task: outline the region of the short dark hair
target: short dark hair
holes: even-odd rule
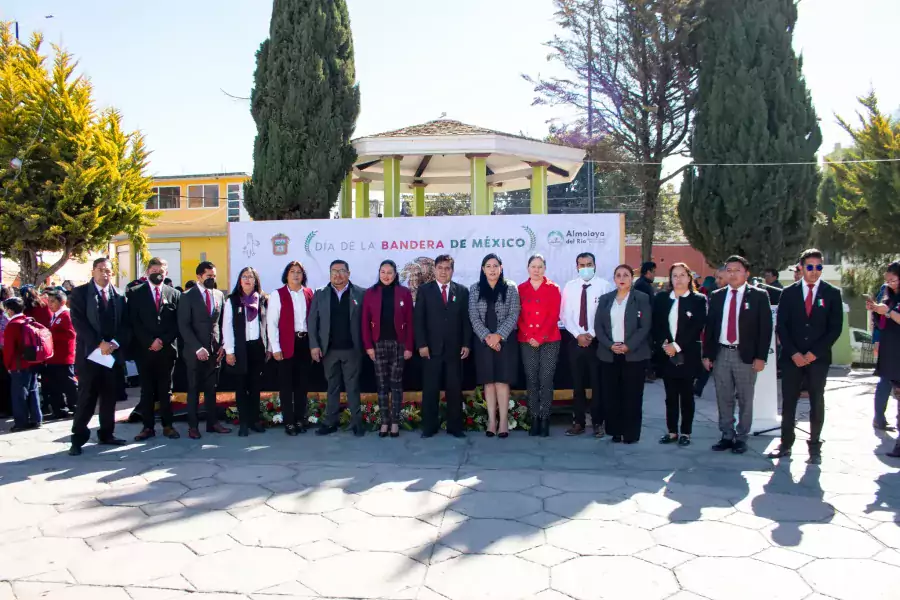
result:
[[[281,280],[283,284],[287,285],[287,278],[289,273],[292,268],[296,266],[300,267],[303,273],[301,284],[302,286],[306,287],[308,282],[307,273],[305,267],[298,261],[295,260],[288,263],[285,267],[282,276]]]
[[[197,285],[196,281],[194,280],[190,280],[186,282],[183,289],[185,290],[183,291],[187,291],[191,289]]]
[[[641,273],[640,271],[641,277],[647,273],[656,269],[657,267],[656,263],[652,261],[647,261],[642,263],[641,268]]]
[[[21,299],[17,297],[13,297],[8,299],[3,302],[3,307],[8,310],[15,314],[21,314],[24,310],[24,303]]]
[[[148,270],[152,267],[157,266],[167,268],[168,262],[164,259],[160,257],[152,257],[148,262],[146,266],[146,270]]]
[[[744,268],[746,270],[749,272],[750,268],[750,264],[747,259],[739,255],[730,255],[725,261],[725,265],[736,262],[741,264]]]
[[[763,275],[770,274],[776,277],[776,279],[779,275],[779,271],[777,269],[773,268],[767,268],[763,270]]]
[[[45,292],[48,298],[64,304],[66,303],[67,297],[66,293],[58,289],[50,289]]]
[[[335,259],[330,263],[329,268],[329,272],[335,265],[340,264],[344,266],[346,270],[350,270],[349,264],[345,260],[341,259]]]
[[[455,262],[452,256],[448,254],[443,254],[436,257],[434,260],[435,267],[436,266],[441,263],[445,262],[449,262],[452,271],[455,267]]]
[[[210,261],[201,261],[198,265],[195,271],[196,275],[200,275],[204,274],[208,270],[216,268],[214,264]]]
[[[579,260],[585,258],[590,258],[591,260],[594,264],[596,267],[596,259],[594,254],[590,252],[582,252],[576,256],[576,266],[578,261]]]
[[[92,270],[97,268],[97,266],[105,262],[109,262],[112,263],[111,259],[108,257],[100,257],[96,259],[95,259],[92,264]]]
[[[799,263],[801,266],[805,265],[805,261],[810,258],[816,258],[823,261],[825,260],[821,251],[815,248],[810,248],[802,252],[800,256]]]
[[[543,263],[545,268],[547,264],[546,258],[543,255],[539,253],[535,253],[530,256],[527,261],[526,265],[529,266],[532,261],[536,259],[540,259]]]

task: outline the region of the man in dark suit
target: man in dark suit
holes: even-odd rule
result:
[[[783,285],[779,280],[779,270],[772,268],[768,268],[763,271],[763,278],[766,285],[780,290],[783,289]]]
[[[440,255],[435,260],[435,280],[419,287],[414,310],[414,326],[416,342],[422,360],[423,389],[422,404],[422,438],[434,437],[439,428],[439,401],[441,385],[443,381],[447,403],[447,433],[458,438],[465,437],[462,416],[462,361],[469,356],[472,331],[468,313],[468,291],[466,287],[452,281],[455,260],[449,255]]]
[[[179,332],[184,342],[184,354],[188,383],[187,402],[189,433],[190,439],[200,439],[198,411],[200,393],[203,392],[207,433],[227,434],[232,431],[218,422],[216,415],[216,390],[218,369],[225,352],[222,340],[221,325],[225,297],[216,287],[216,267],[212,262],[202,261],[196,269],[197,285],[179,298],[177,316]]]
[[[757,374],[765,368],[773,330],[770,304],[766,292],[747,284],[750,264],[744,257],[734,255],[728,258],[725,265],[728,286],[714,291],[710,297],[703,355],[704,368],[712,371],[716,389],[721,440],[711,448],[715,451],[729,450],[740,455],[748,450],[746,442],[752,426],[754,392]],[[735,428],[735,404],[737,404],[739,417]]]
[[[782,409],[781,442],[777,450],[769,454],[770,459],[790,456],[795,437],[796,408],[803,384],[809,392],[810,416],[809,464],[821,464],[821,433],[824,422],[824,391],[832,357],[831,348],[840,335],[843,325],[843,304],[840,290],[821,279],[824,255],[817,249],[808,249],[801,254],[799,263],[804,277],[784,290],[777,316],[777,329],[782,348]]]
[[[76,334],[76,369],[78,377],[78,399],[72,429],[70,455],[82,455],[82,447],[90,437],[88,425],[93,415],[99,398],[99,411],[100,427],[97,434],[99,443],[103,445],[125,445],[125,440],[114,437],[115,405],[121,394],[120,382],[123,381],[120,371],[124,371],[124,361],[120,348],[126,347],[130,340],[131,333],[125,297],[118,293],[111,284],[112,262],[106,257],[94,260],[91,281],[74,289],[70,297],[70,314]],[[114,362],[110,368],[88,358],[96,350],[103,357],[113,357]]]
[[[155,404],[159,404],[164,437],[177,440],[181,435],[174,429],[171,405],[172,378],[177,352],[176,342],[178,334],[177,308],[181,293],[164,283],[168,264],[162,259],[155,257],[148,262],[147,281],[131,288],[126,295],[128,302],[133,338],[132,349],[141,377],[141,395],[139,410],[144,426],[142,431],[135,437],[135,441],[144,441],[155,436]]]
[[[361,335],[361,317],[364,289],[351,283],[348,262],[336,259],[330,266],[330,283],[315,292],[309,313],[308,330],[311,359],[316,362],[323,362],[327,385],[326,416],[315,435],[326,435],[336,432],[339,420],[341,383],[345,389],[351,414],[351,428],[356,436],[360,437],[366,434],[360,411],[359,380],[363,350]]]

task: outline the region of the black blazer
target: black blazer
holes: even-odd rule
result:
[[[840,335],[843,327],[843,304],[840,290],[825,281],[820,281],[813,305],[810,317],[806,315],[804,295],[806,284],[801,280],[784,289],[779,306],[777,318],[777,328],[782,348],[782,358],[784,362],[793,364],[791,358],[794,354],[812,352],[817,358],[816,362],[832,363],[832,347]]]
[[[95,285],[92,279],[87,283],[75,288],[69,296],[70,313],[76,334],[76,365],[84,364],[88,357],[104,341],[100,321],[99,305],[100,299]],[[112,303],[116,321],[115,334],[111,337],[119,344],[119,350],[115,351],[113,355],[118,363],[123,363],[125,359],[122,351],[127,348],[131,338],[131,330],[126,299],[110,285],[108,301]]]
[[[707,298],[698,292],[692,292],[680,299],[679,303],[677,335],[673,336],[669,324],[669,315],[674,302],[669,293],[657,293],[653,299],[652,331],[654,355],[660,367],[660,371],[664,377],[695,377],[702,367],[701,361],[702,355],[701,335],[707,321]],[[670,343],[674,341],[681,349],[682,364],[677,365],[661,350],[666,341]]]
[[[629,350],[625,355],[626,362],[637,362],[651,359],[650,336],[652,328],[652,311],[650,297],[645,293],[632,289],[626,304],[625,319],[625,344]],[[599,297],[595,319],[595,333],[598,344],[597,349],[597,356],[601,362],[612,363],[615,356],[612,351],[612,324],[610,312],[613,303],[617,295],[617,289],[613,290]]]
[[[767,293],[769,297],[771,307],[772,306],[779,306],[781,296],[783,292],[783,288],[772,286],[765,284],[760,284],[758,287]]]
[[[126,293],[133,336],[133,348],[137,356],[142,357],[147,353],[154,340],[160,339],[165,347],[177,352],[178,325],[177,316],[177,308],[181,293],[171,287],[164,284],[160,286],[160,292],[161,300],[158,312],[150,283],[142,283],[129,289]]]
[[[769,353],[773,329],[771,307],[768,294],[764,291],[748,284],[742,299],[742,304],[739,308],[738,320],[739,352],[742,362],[749,365],[755,360],[767,360]],[[713,292],[710,296],[703,357],[712,360],[716,360],[720,347],[719,342],[726,299],[730,301],[731,286],[726,286]]]
[[[224,301],[224,296],[222,292],[216,289],[212,290],[214,305],[212,315],[207,311],[204,296],[206,289],[201,286],[196,286],[180,297],[177,309],[179,332],[184,342],[184,359],[189,360],[196,360],[196,354],[201,348],[205,348],[213,358],[222,344],[221,326],[223,317]]]
[[[414,325],[415,343],[417,348],[428,347],[431,356],[459,356],[462,347],[469,347],[471,343],[472,329],[469,314],[469,292],[466,287],[452,281],[448,287],[448,303],[444,305],[439,282],[433,281],[418,288],[414,311]]]

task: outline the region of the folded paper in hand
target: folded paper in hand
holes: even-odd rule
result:
[[[98,347],[88,356],[88,360],[107,368],[112,368],[115,363],[115,358],[112,354],[108,355],[103,355],[99,347]]]

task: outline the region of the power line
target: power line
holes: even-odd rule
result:
[[[823,163],[819,162],[766,162],[762,163],[758,162],[744,163],[691,163],[686,166],[701,167],[755,167],[778,166],[796,166],[849,164],[872,163],[887,163],[900,162],[900,158],[891,158],[889,159],[866,159],[833,161],[827,160]],[[586,163],[639,166],[654,165],[658,165],[663,164],[662,161],[652,162],[612,161],[593,161],[590,160],[582,162]]]

